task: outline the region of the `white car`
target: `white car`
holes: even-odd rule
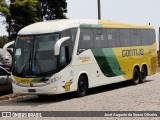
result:
[[[12,62],[12,57],[11,55],[7,50],[5,54],[2,53],[2,48],[0,48],[0,61],[3,65],[1,66],[11,66]]]
[[[9,90],[13,89],[12,88],[12,81],[11,74],[4,68],[0,66],[0,91]]]

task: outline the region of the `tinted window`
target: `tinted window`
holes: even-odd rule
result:
[[[71,28],[73,29],[69,29],[62,31],[61,35],[61,39],[63,37],[68,37],[69,35],[70,39],[69,38],[68,43],[67,43],[66,42],[62,44],[65,46],[64,44],[66,44],[68,47],[69,45],[69,58],[71,59],[73,51],[75,41],[77,32],[77,28]]]
[[[98,48],[102,48],[107,47],[107,40],[105,36],[104,31],[103,29],[94,29],[94,39],[95,47]]]
[[[93,48],[94,44],[93,46],[93,38],[91,37],[93,37],[92,33],[92,29],[81,29],[80,34],[79,47],[79,49],[89,49]]]
[[[120,46],[119,35],[118,29],[107,29],[107,33],[108,45],[109,47],[113,47]]]
[[[66,58],[66,51],[64,46],[61,47],[60,60],[60,65],[63,65],[67,63]]]
[[[149,34],[150,44],[153,44],[154,43],[156,38],[155,37],[155,30],[149,30]]]
[[[71,39],[74,45],[77,33],[77,28],[73,28],[69,30],[72,30],[70,31],[71,33]]]
[[[141,45],[141,34],[139,29],[131,29],[131,35],[132,45],[135,46],[133,45],[137,46],[135,45]]]
[[[119,29],[120,38],[120,42],[121,46],[130,46],[131,44],[130,30],[128,29]]]
[[[149,45],[149,30],[144,30],[146,29],[142,30],[141,31],[142,41],[142,45]]]

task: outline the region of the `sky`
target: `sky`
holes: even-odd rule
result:
[[[150,22],[152,26],[154,26],[157,32],[160,25],[160,0],[101,0],[101,16],[103,20],[111,20],[133,24],[139,24],[148,25],[149,23]],[[74,19],[96,19],[98,18],[97,8],[97,0],[66,0],[68,4],[67,10],[68,8],[68,13],[65,15],[69,18]],[[0,17],[0,36],[3,35],[7,35],[7,33],[5,29],[5,24],[2,24],[2,21],[4,21],[4,17]]]

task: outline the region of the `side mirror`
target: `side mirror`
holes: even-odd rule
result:
[[[54,49],[54,53],[55,55],[59,55],[60,54],[60,50],[61,44],[71,38],[69,37],[64,37],[60,39],[56,42]]]
[[[16,41],[12,41],[4,45],[2,51],[2,52],[4,56],[6,52],[8,47],[14,44],[15,42]]]

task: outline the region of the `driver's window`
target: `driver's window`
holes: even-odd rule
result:
[[[18,61],[19,65],[23,65],[23,60],[22,53],[22,49],[21,48],[17,48],[15,52],[15,56],[14,56],[16,61]],[[26,57],[25,55],[24,57]],[[15,63],[16,63],[16,62],[15,61]]]
[[[67,61],[66,60],[66,55],[65,46],[62,46],[60,52],[61,50],[60,55],[60,65],[65,65]]]
[[[20,56],[21,54],[21,48],[17,48],[19,49],[16,49],[16,51],[15,55]]]

